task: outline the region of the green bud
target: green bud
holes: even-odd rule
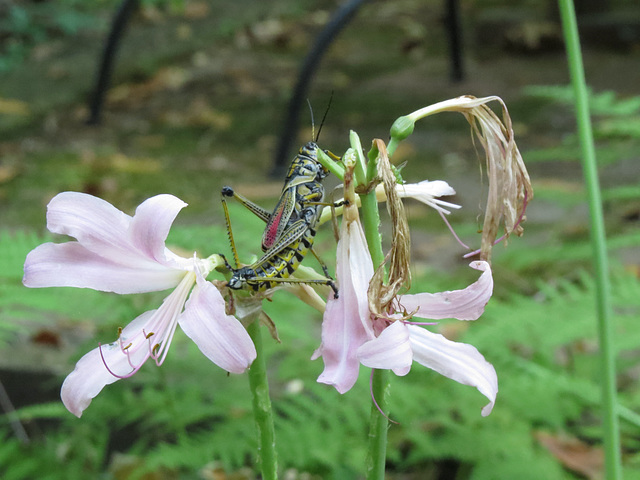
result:
[[[390,134],[392,139],[399,141],[403,140],[413,133],[414,128],[415,124],[414,120],[409,116],[403,116],[396,119],[391,128]]]

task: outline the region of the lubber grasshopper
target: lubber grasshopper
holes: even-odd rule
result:
[[[228,283],[229,288],[237,290],[247,288],[260,293],[274,287],[281,283],[308,283],[325,284],[332,288],[336,298],[338,294],[337,287],[328,274],[327,268],[312,248],[316,232],[315,227],[318,221],[323,207],[324,189],[322,182],[329,172],[317,159],[319,147],[315,142],[309,142],[300,149],[289,168],[279,200],[274,210],[270,212],[233,191],[231,187],[224,187],[221,193],[227,228],[236,265],[240,265],[232,233],[226,199],[232,196],[267,224],[262,239],[263,256],[252,264],[234,269],[225,259],[226,266],[233,273]],[[310,250],[322,265],[326,279],[302,279],[289,278]]]

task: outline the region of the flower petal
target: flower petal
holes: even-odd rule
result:
[[[425,293],[404,295],[400,297],[400,304],[409,312],[417,311],[413,314],[417,317],[432,319],[455,318],[461,320],[475,320],[481,316],[492,294],[493,288],[493,283],[490,265],[484,261],[474,261],[469,265],[475,269],[483,272],[479,279],[465,289],[435,293]]]
[[[256,357],[256,351],[252,341],[246,330],[236,318],[225,313],[225,303],[221,294],[211,283],[205,281],[198,273],[198,283],[186,305],[184,312],[179,318],[179,323],[184,332],[193,340],[204,355],[217,365],[232,373],[242,373],[248,368]]]
[[[127,258],[133,256],[135,261],[139,254],[133,252],[129,240],[129,228],[133,217],[125,214],[106,201],[88,194],[76,192],[64,192],[55,196],[47,206],[47,227],[51,232],[70,236],[75,238],[86,248],[96,254],[109,258],[121,258],[120,262],[125,262]]]
[[[339,299],[331,298],[327,303],[322,325],[322,345],[312,358],[322,355],[325,367],[317,382],[333,385],[341,394],[352,388],[358,377],[360,363],[355,352],[364,343],[374,338],[374,334],[369,315],[367,292],[370,281],[373,275],[373,265],[359,221],[344,221],[341,230],[341,238],[338,244],[336,274],[339,287]]]
[[[363,327],[371,338],[373,338],[373,330],[370,319],[370,313],[368,299],[368,291],[370,283],[374,273],[373,262],[370,255],[365,235],[359,220],[348,223],[347,238],[349,242],[345,257],[343,260],[348,259],[348,263],[343,261],[343,265],[349,270],[341,272],[344,277],[349,279],[355,295],[358,307],[359,317]]]
[[[139,367],[150,355],[150,348],[138,349],[130,355],[124,354],[121,345],[128,345],[127,336],[142,331],[141,325],[146,324],[150,317],[154,315],[155,310],[146,312],[135,319],[123,330],[120,340],[108,345],[102,345],[83,356],[77,363],[74,370],[66,377],[61,389],[61,398],[66,408],[77,417],[81,417],[82,413],[105,386],[114,383],[122,377],[128,376],[136,371],[134,365]]]
[[[177,215],[187,204],[173,195],[163,194],[148,199],[139,205],[133,218],[130,231],[132,242],[143,255],[163,264],[167,260],[165,242],[171,227]]]
[[[145,269],[138,266],[122,264],[100,256],[88,250],[77,242],[69,242],[61,244],[46,243],[29,252],[25,262],[23,284],[30,288],[63,286],[86,288],[123,294],[164,290],[176,286],[184,275],[184,271],[165,267],[159,264],[147,263]]]
[[[47,216],[48,227],[52,232],[74,236],[79,241],[62,244],[44,244],[30,253],[25,264],[25,285],[34,287],[55,286],[73,286],[120,293],[135,293],[162,290],[175,286],[183,276],[184,270],[192,269],[193,261],[179,257],[165,248],[165,241],[170,227],[177,214],[186,204],[172,195],[160,195],[149,199],[140,205],[134,218],[121,212],[104,200],[85,194],[74,192],[64,192],[53,198],[49,204]]]
[[[80,244],[94,253],[118,263],[127,264],[162,263],[165,258],[164,245],[170,227],[178,213],[186,204],[173,195],[159,195],[148,199],[139,206],[133,218],[123,213],[107,202],[91,195],[75,192],[63,192],[52,199],[48,206],[47,217],[47,226],[50,231],[71,236],[77,239]]]
[[[498,390],[497,376],[494,367],[471,345],[451,341],[439,334],[432,333],[421,327],[409,325],[408,328],[415,361],[437,372],[462,384],[475,387],[491,401],[482,410],[482,416],[488,416],[493,408]]]
[[[458,205],[435,198],[436,197],[454,195],[456,194],[455,190],[446,182],[441,180],[431,181],[425,180],[415,184],[411,184],[397,185],[397,189],[399,196],[403,198],[408,197],[413,198],[443,213],[449,214],[451,212],[444,207],[455,209],[462,208]]]
[[[378,337],[362,345],[357,351],[357,355],[361,363],[367,367],[381,369],[391,369],[398,375],[402,376],[407,374],[410,370],[413,359],[413,354],[409,338],[409,329],[400,321],[395,321],[391,325],[384,329]]]
[[[105,386],[120,379],[112,375],[105,367],[101,358],[99,348],[97,348],[88,353],[81,358],[76,365],[75,369],[66,378],[62,386],[61,393],[62,400],[66,408],[77,417],[81,417],[84,410],[88,407],[92,400],[102,389]],[[121,353],[120,348],[116,345],[101,346],[104,355],[110,359],[109,364],[119,366],[113,360],[113,353],[119,353],[118,358],[122,364],[126,361],[126,357]]]

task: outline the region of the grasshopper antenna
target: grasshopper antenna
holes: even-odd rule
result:
[[[315,127],[313,111],[311,103],[309,99],[307,97],[307,102],[309,107],[311,119],[312,129],[312,140],[314,139],[315,133],[314,134]],[[313,141],[317,141],[317,136],[316,139]]]
[[[328,104],[320,124],[318,132],[316,137],[314,141],[317,143],[318,140],[323,126],[331,105],[333,97],[333,92],[332,90],[331,95]]]

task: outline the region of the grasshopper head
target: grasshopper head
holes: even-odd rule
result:
[[[243,289],[247,284],[247,279],[255,277],[255,271],[248,267],[243,267],[235,271],[227,284],[229,288],[236,290]]]
[[[239,277],[235,273],[232,277],[227,283],[228,287],[235,290],[239,290],[243,288],[243,286],[246,282],[243,278]]]

